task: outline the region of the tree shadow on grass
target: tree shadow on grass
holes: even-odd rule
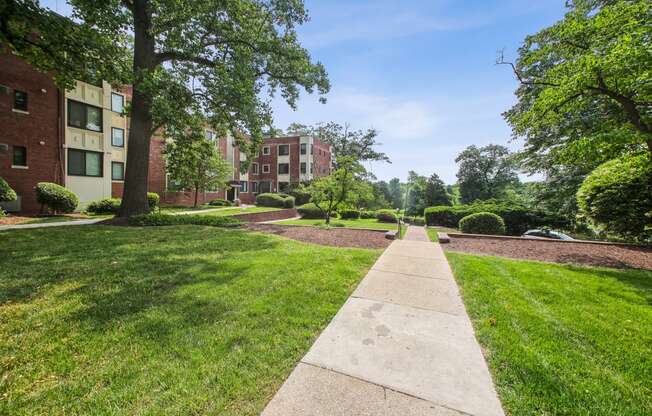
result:
[[[28,302],[42,291],[55,285],[63,288],[52,295],[64,300],[75,297],[82,306],[65,318],[86,323],[92,328],[101,332],[116,322],[129,320],[131,316],[166,307],[171,317],[180,325],[212,325],[229,312],[229,304],[221,299],[198,299],[191,290],[183,294],[184,287],[200,284],[208,290],[221,286],[228,286],[244,275],[248,267],[245,258],[262,251],[277,248],[281,242],[273,237],[234,230],[224,230],[207,227],[165,227],[140,229],[96,226],[72,231],[68,229],[49,230],[22,236],[18,234],[11,236],[10,256],[0,261],[0,304]],[[157,322],[157,318],[142,318],[138,319],[138,334],[143,337],[161,339],[169,331],[164,322]],[[41,239],[42,243],[35,244],[35,239]]]

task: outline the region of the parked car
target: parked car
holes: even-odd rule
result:
[[[573,238],[563,233],[550,230],[545,230],[536,229],[532,230],[528,230],[521,236],[525,238],[536,239],[546,239],[567,240],[574,240]]]

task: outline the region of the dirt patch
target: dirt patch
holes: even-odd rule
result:
[[[442,248],[447,251],[453,251],[492,255],[521,259],[546,261],[560,263],[571,263],[595,266],[601,266],[619,268],[635,268],[652,270],[652,247],[642,247],[618,245],[605,245],[552,242],[546,242],[534,240],[514,240],[483,238],[452,238],[449,244],[442,244]]]
[[[272,224],[247,224],[243,227],[250,230],[274,234],[300,241],[330,246],[341,247],[374,248],[385,248],[392,242],[384,237],[384,232],[339,228],[325,228],[306,226],[295,226]]]

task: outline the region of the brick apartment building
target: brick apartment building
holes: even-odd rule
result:
[[[109,197],[118,197],[122,195],[129,123],[122,111],[131,94],[129,89],[117,90],[104,81],[100,86],[77,81],[75,89],[64,92],[56,87],[49,76],[36,71],[28,64],[13,54],[0,50],[0,156],[0,174],[19,195],[18,201],[4,204],[3,208],[8,211],[35,212],[39,210],[33,189],[37,182],[53,182],[65,186],[79,196],[81,210],[91,201]],[[207,136],[214,141],[233,168],[229,189],[202,193],[197,197],[200,203],[217,198],[238,199],[245,203],[253,203],[258,192],[280,192],[291,184],[330,174],[331,150],[329,146],[311,137],[282,137],[266,140],[258,156],[252,161],[248,172],[241,172],[240,168],[246,157],[235,145],[232,137],[217,138],[213,132],[207,130]],[[161,138],[153,137],[151,145],[149,167],[149,190],[159,194],[163,204],[188,205],[194,203],[194,194],[175,188],[166,174],[162,151],[165,145]]]

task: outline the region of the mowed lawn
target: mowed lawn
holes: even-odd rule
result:
[[[334,227],[363,228],[385,230],[397,230],[397,224],[380,222],[376,218],[366,219],[338,219],[334,218],[330,220],[330,225]],[[280,221],[279,224],[301,225],[308,226],[325,226],[325,220],[315,219],[292,219],[290,220]]]
[[[15,415],[112,414],[196,414],[251,415],[258,414],[379,255],[380,250],[344,249],[307,244],[259,233],[195,226],[135,228],[100,226],[82,226],[0,232],[0,414]]]
[[[479,341],[483,347],[505,410],[512,415],[652,415],[652,271],[581,267],[453,253],[447,255],[459,285]]]

